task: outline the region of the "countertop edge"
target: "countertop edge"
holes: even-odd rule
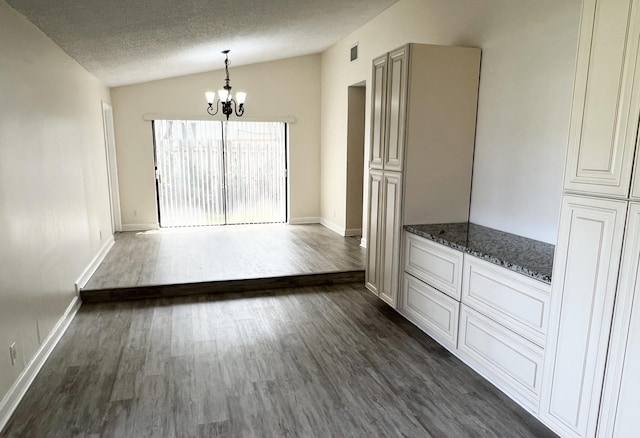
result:
[[[550,286],[552,278],[551,275],[543,274],[535,270],[499,258],[491,255],[448,240],[418,229],[411,225],[404,225],[404,230],[410,233],[424,238],[470,255],[480,258],[489,262],[521,274],[539,281]]]

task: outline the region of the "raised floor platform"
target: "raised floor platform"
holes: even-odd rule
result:
[[[96,272],[81,291],[81,297],[84,302],[123,300],[256,290],[265,289],[356,282],[364,282],[365,249],[359,246],[360,238],[340,236],[320,225],[291,225],[275,224],[173,229],[164,229],[155,231],[118,233],[114,246]]]

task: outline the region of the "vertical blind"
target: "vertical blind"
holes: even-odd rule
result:
[[[159,213],[161,227],[171,227],[286,222],[286,179],[286,125],[280,122],[235,122],[164,120],[156,120],[154,124]]]

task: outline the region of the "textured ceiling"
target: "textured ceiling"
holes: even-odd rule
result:
[[[399,0],[185,0],[6,0],[10,5],[24,15],[78,62],[110,87],[218,69],[223,67],[222,49],[231,49],[230,60],[235,66],[321,52]]]

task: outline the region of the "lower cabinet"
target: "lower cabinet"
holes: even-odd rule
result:
[[[595,436],[603,384],[609,339],[626,217],[627,202],[565,195],[562,201],[559,237],[556,249],[554,269],[558,276],[554,279],[540,411],[541,419],[563,437],[591,437]]]
[[[405,271],[417,278],[429,284],[460,302],[461,293],[462,275],[463,253],[415,235],[407,233],[405,241]]]
[[[448,349],[453,350],[457,349],[458,327],[458,319],[460,303],[425,283],[405,273],[404,275],[401,311],[407,318]]]
[[[541,393],[551,289],[550,285],[446,246],[407,232],[404,242],[404,274],[399,302],[400,313],[533,414],[537,416]]]
[[[544,347],[546,336],[551,295],[550,285],[511,271],[475,257],[465,254],[462,293],[462,302],[493,319],[514,332],[528,339],[538,345]]]
[[[640,406],[640,204],[630,202],[625,241],[620,270],[611,338],[608,355],[600,416],[597,432],[597,436],[603,438],[613,437],[618,438],[635,437],[639,435],[638,407]]]
[[[544,349],[520,336],[489,318],[463,304],[461,307],[458,352],[460,358],[531,412],[536,413],[538,405],[541,386]]]
[[[368,227],[366,273],[365,284],[368,289],[387,303],[395,308],[397,304],[400,281],[400,253],[402,230],[402,174],[398,172],[391,172],[373,170],[369,171],[369,199],[370,211]]]
[[[383,197],[382,182],[383,176],[382,171],[378,171],[370,170],[369,175],[368,188],[370,208],[368,222],[367,251],[365,276],[365,284],[368,290],[379,296],[379,291],[381,287],[381,277],[380,264],[381,248],[380,235],[382,228],[380,221],[380,216],[383,205]]]
[[[383,172],[383,208],[381,212],[382,238],[380,239],[382,248],[381,249],[382,275],[381,288],[379,292],[379,297],[394,308],[397,304],[400,281],[400,252],[402,232],[402,214],[401,210],[402,176],[400,172]]]

